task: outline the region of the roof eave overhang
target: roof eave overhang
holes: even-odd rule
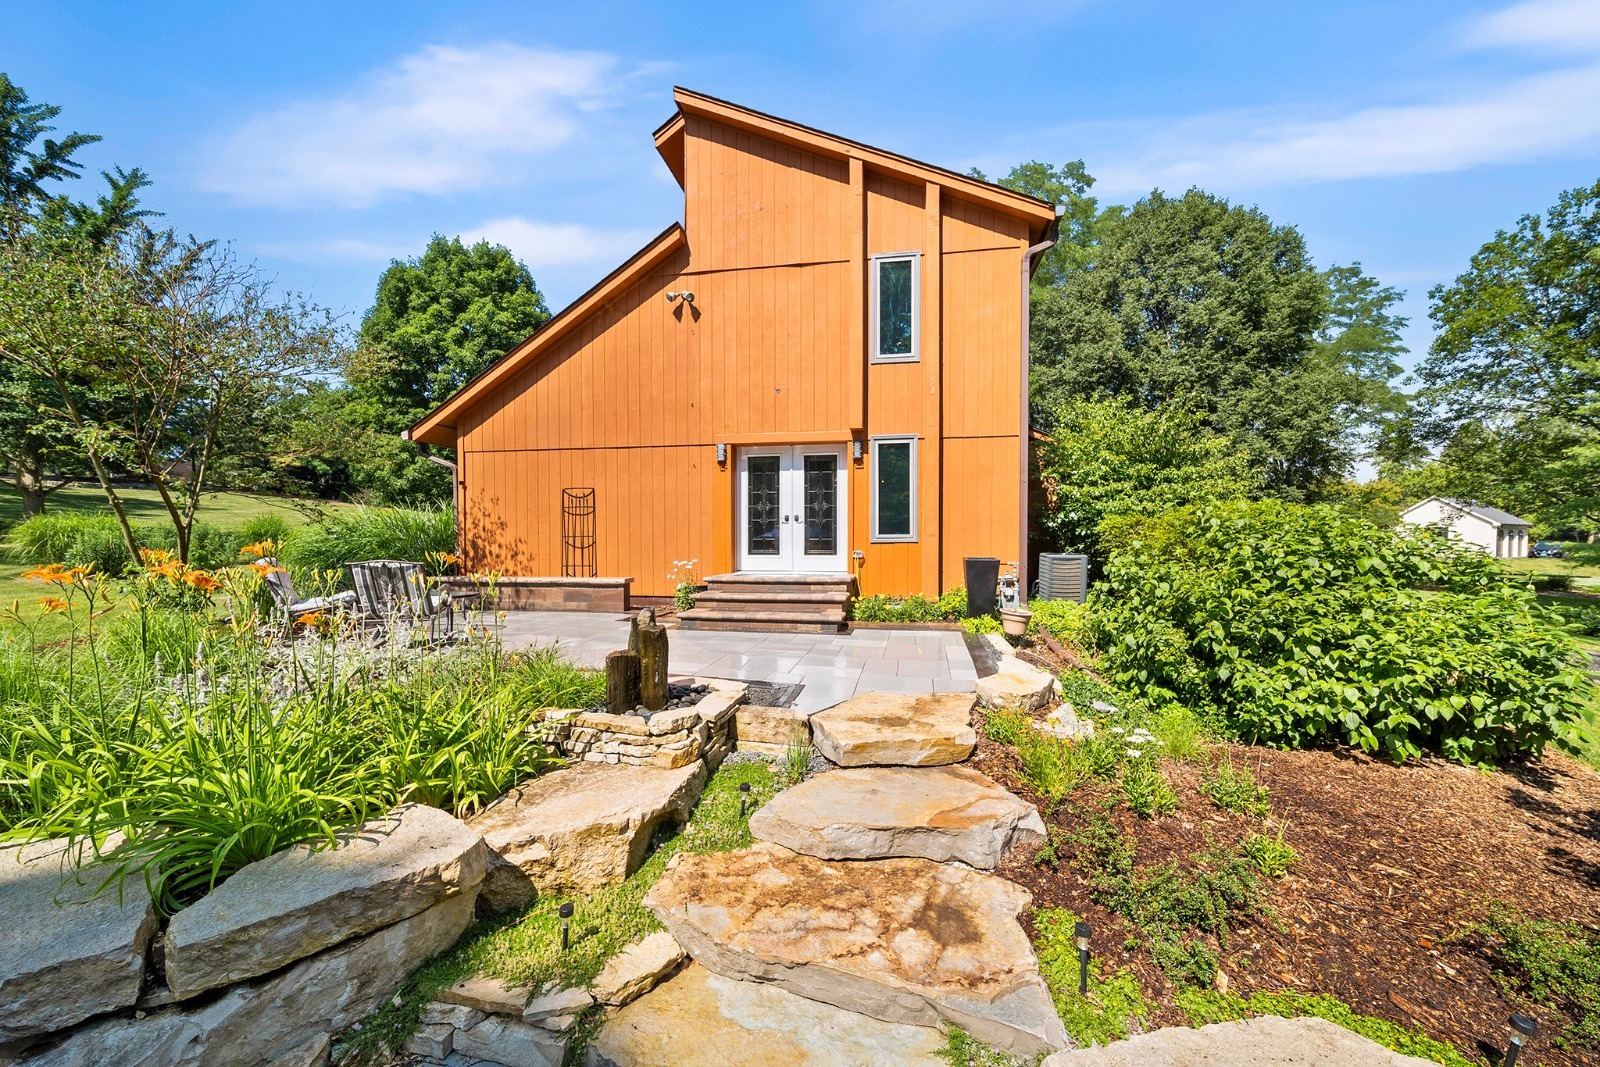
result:
[[[402,433],[402,439],[442,447],[455,447],[457,440],[457,424],[461,414],[511,376],[536,359],[625,287],[635,281],[686,244],[686,235],[680,223],[674,223],[653,240],[551,319],[530,337],[471,380],[438,407]]]

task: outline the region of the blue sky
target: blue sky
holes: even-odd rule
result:
[[[1600,0],[1532,0],[1522,3],[1164,3],[881,0],[727,4],[294,2],[228,5],[91,1],[7,5],[0,65],[37,100],[64,105],[63,126],[106,137],[82,156],[91,168],[142,165],[156,179],[147,201],[180,230],[229,240],[293,287],[358,320],[388,259],[418,253],[431,232],[491,237],[527,260],[553,309],[564,305],[681,212],[681,194],[654,152],[649,133],[672,112],[670,88],[676,83],[952,168],[1002,173],[1015,161],[1084,159],[1104,199],[1128,202],[1154,186],[1177,191],[1195,184],[1301,228],[1319,265],[1355,261],[1406,292],[1414,352],[1427,347],[1426,289],[1453,276],[1492,232],[1552,203],[1560,190],[1600,179]]]

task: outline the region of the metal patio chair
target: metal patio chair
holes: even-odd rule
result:
[[[352,612],[358,609],[358,597],[354,592],[343,591],[328,597],[298,598],[294,589],[291,576],[275,557],[265,557],[259,561],[263,566],[263,580],[273,599],[276,609],[282,612],[291,624],[313,613],[327,611]]]
[[[430,641],[454,633],[456,618],[455,598],[430,586],[421,563],[395,560],[369,560],[346,565],[362,612],[375,620],[392,625],[402,622],[426,625]]]

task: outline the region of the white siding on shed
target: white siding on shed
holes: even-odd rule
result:
[[[1402,520],[1408,524],[1434,529],[1497,557],[1520,558],[1529,555],[1529,524],[1500,522],[1486,516],[1467,503],[1444,498],[1430,497],[1411,506],[1402,513]]]

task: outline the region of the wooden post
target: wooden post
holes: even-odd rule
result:
[[[607,711],[613,714],[633,714],[640,701],[640,656],[632,651],[620,650],[607,655],[605,662]]]
[[[668,633],[664,628],[653,625],[639,627],[638,631],[639,647],[640,690],[643,706],[650,712],[662,711],[666,706],[669,698],[668,663]]]

